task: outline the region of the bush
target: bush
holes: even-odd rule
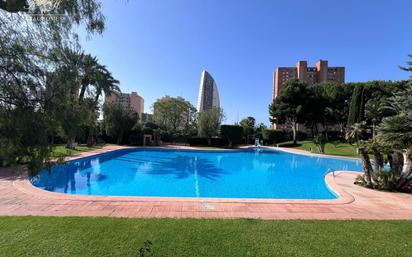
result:
[[[139,146],[143,145],[143,134],[139,133],[134,133],[136,134],[130,134],[128,137],[128,144],[131,145],[135,146]]]
[[[384,171],[374,172],[372,174],[372,179],[374,183],[373,182],[372,188],[380,190],[391,191],[396,191],[396,187],[398,182],[400,178],[400,174],[396,172],[389,170],[382,170]],[[365,186],[367,185],[367,183],[365,179],[362,175],[359,175],[354,183]]]
[[[243,127],[235,125],[222,125],[220,129],[220,133],[222,138],[226,139],[228,143],[225,145],[229,145],[229,143],[233,145],[239,144],[242,142],[243,134]]]
[[[218,147],[224,147],[229,145],[229,140],[226,138],[210,138],[211,146]]]
[[[191,139],[190,137],[188,141],[190,146],[207,146],[208,144],[208,139],[203,137],[192,137]]]
[[[288,138],[288,134],[286,131],[282,130],[265,129],[262,133],[262,136],[265,144],[275,144],[287,141],[289,140]]]
[[[308,138],[308,136],[305,132],[299,131],[297,131],[297,139],[300,140],[304,140]],[[292,136],[291,137],[292,139]]]

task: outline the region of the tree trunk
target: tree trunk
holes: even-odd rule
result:
[[[365,148],[364,149],[363,147],[358,149],[360,155],[362,160],[364,175],[366,181],[368,186],[371,186],[372,184],[372,180],[371,175],[372,171],[372,167],[369,156]]]
[[[398,152],[396,152],[391,155],[391,160],[390,167],[392,171],[396,174],[400,174],[402,169],[403,159],[403,155]]]
[[[292,126],[293,138],[293,144],[296,145],[297,143],[297,134],[296,136],[297,132],[296,134],[297,128],[297,122],[292,122]]]
[[[405,186],[407,186],[409,183],[411,179],[410,177],[412,173],[412,155],[411,151],[407,151],[403,153],[403,159],[404,159],[403,163],[403,167],[401,172],[401,176],[397,184],[397,189],[399,190],[403,190]]]
[[[120,131],[118,135],[117,142],[117,144],[121,144],[123,140],[123,138],[124,132],[122,131]]]
[[[403,153],[403,157],[404,161],[403,161],[402,176],[403,176],[407,177],[412,171],[412,153],[411,151],[407,151]]]
[[[81,90],[79,96],[79,102],[81,102],[83,100],[84,96],[87,86],[88,85],[81,85]]]
[[[325,153],[325,149],[324,151],[325,147],[325,144],[323,143],[319,143],[318,148],[319,152],[323,154]]]
[[[71,149],[75,149],[75,139],[74,137],[70,137],[68,140],[67,145],[66,143],[66,148]]]
[[[376,135],[376,122],[374,118],[372,121],[372,138],[374,139]]]
[[[89,146],[90,147],[95,145],[94,134],[94,130],[90,125],[89,129],[87,141],[87,146]]]
[[[372,148],[373,153],[375,158],[374,165],[374,172],[379,172],[379,171],[383,170],[384,165],[384,161],[383,156],[376,148]]]

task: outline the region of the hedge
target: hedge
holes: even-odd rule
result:
[[[220,131],[221,137],[227,139],[230,144],[234,145],[242,143],[243,136],[244,130],[243,132],[243,127],[235,125],[222,125]]]

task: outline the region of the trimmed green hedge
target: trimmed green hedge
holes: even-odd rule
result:
[[[226,139],[233,145],[239,144],[242,143],[243,135],[244,134],[243,127],[235,125],[222,125],[220,131],[221,137]]]

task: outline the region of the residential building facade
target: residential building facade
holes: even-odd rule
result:
[[[284,86],[285,82],[291,79],[297,79],[305,83],[309,86],[324,82],[345,83],[345,67],[328,67],[328,60],[319,60],[314,67],[308,67],[307,61],[299,61],[295,67],[278,67],[274,73],[273,80],[273,94],[272,99],[274,100],[281,92]],[[290,129],[290,126],[287,124],[273,124],[273,129]],[[299,131],[308,132],[308,129],[303,125],[299,123],[298,128]]]
[[[209,110],[213,108],[220,108],[220,102],[218,90],[217,85],[215,81],[211,75],[205,70],[204,70],[201,75],[201,79],[200,83],[198,99],[197,104],[197,108],[198,112]]]
[[[314,67],[308,67],[307,61],[299,61],[295,67],[278,67],[274,73],[273,80],[273,99],[277,97],[280,93],[283,87],[285,82],[290,79],[298,79],[303,82],[304,82],[309,86],[322,82],[326,82],[345,83],[345,67],[328,67],[328,60],[319,60]]]
[[[133,109],[136,113],[138,113],[140,118],[142,118],[142,114],[144,113],[144,101],[143,97],[142,97],[135,92],[130,92],[132,93],[112,93],[111,95],[107,96],[106,95],[105,103],[115,103],[120,104],[124,109],[129,108]]]

